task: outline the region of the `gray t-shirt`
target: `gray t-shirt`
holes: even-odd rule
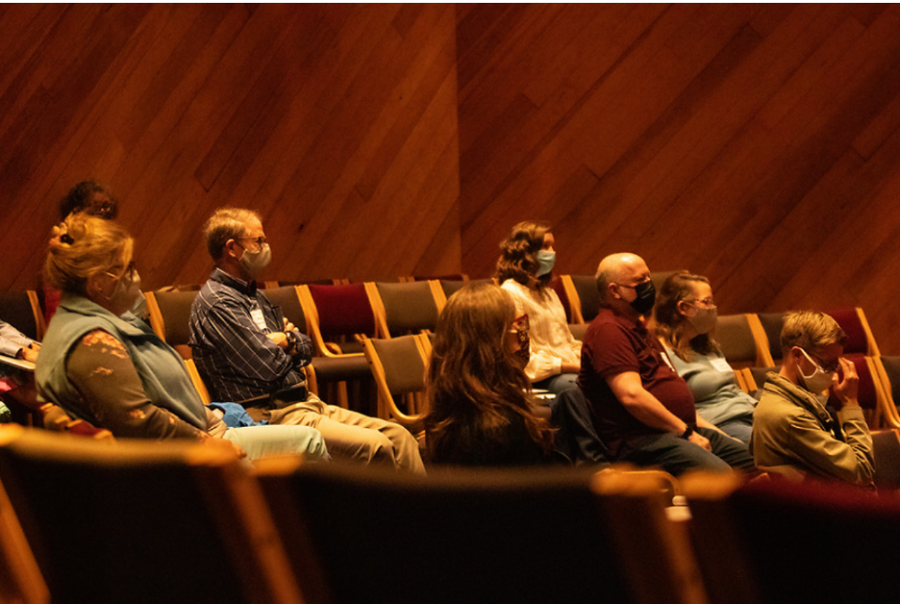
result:
[[[691,362],[682,361],[667,345],[665,350],[677,373],[686,381],[694,397],[697,411],[702,418],[715,425],[740,417],[752,417],[757,401],[739,388],[734,372],[727,363],[723,355],[717,352],[707,355],[692,352]]]

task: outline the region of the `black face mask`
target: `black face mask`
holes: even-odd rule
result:
[[[632,308],[641,315],[647,315],[653,309],[655,302],[656,292],[654,284],[651,279],[647,281],[639,284],[634,288],[637,295],[636,299],[630,303]]]

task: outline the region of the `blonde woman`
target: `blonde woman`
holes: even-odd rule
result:
[[[54,231],[45,265],[46,278],[51,285],[62,291],[61,305],[49,325],[36,366],[36,379],[39,395],[63,407],[71,415],[112,431],[115,436],[158,439],[181,438],[202,440],[212,437],[226,438],[251,459],[277,454],[303,453],[314,459],[328,457],[320,434],[312,428],[293,426],[258,426],[229,429],[216,414],[202,404],[179,354],[154,334],[148,325],[129,312],[140,292],[140,278],[133,259],[133,239],[119,224],[82,213],[69,216]]]

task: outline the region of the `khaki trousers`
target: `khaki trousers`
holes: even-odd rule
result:
[[[425,474],[425,469],[420,455],[417,441],[407,429],[398,424],[324,403],[311,392],[305,402],[281,404],[276,400],[275,408],[259,410],[265,420],[274,425],[296,425],[312,427],[318,430],[324,439],[329,454],[336,459],[348,459],[369,463],[392,465],[396,470]]]

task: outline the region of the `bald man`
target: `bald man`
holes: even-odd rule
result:
[[[602,309],[589,327],[584,337],[581,369],[578,382],[591,408],[594,423],[611,459],[643,466],[659,466],[676,476],[690,470],[702,470],[727,472],[734,468],[750,471],[754,469],[753,461],[746,445],[720,432],[697,416],[690,388],[671,366],[657,338],[646,329],[641,317],[650,315],[655,301],[655,289],[646,263],[639,256],[627,253],[609,255],[601,261],[596,274]]]

